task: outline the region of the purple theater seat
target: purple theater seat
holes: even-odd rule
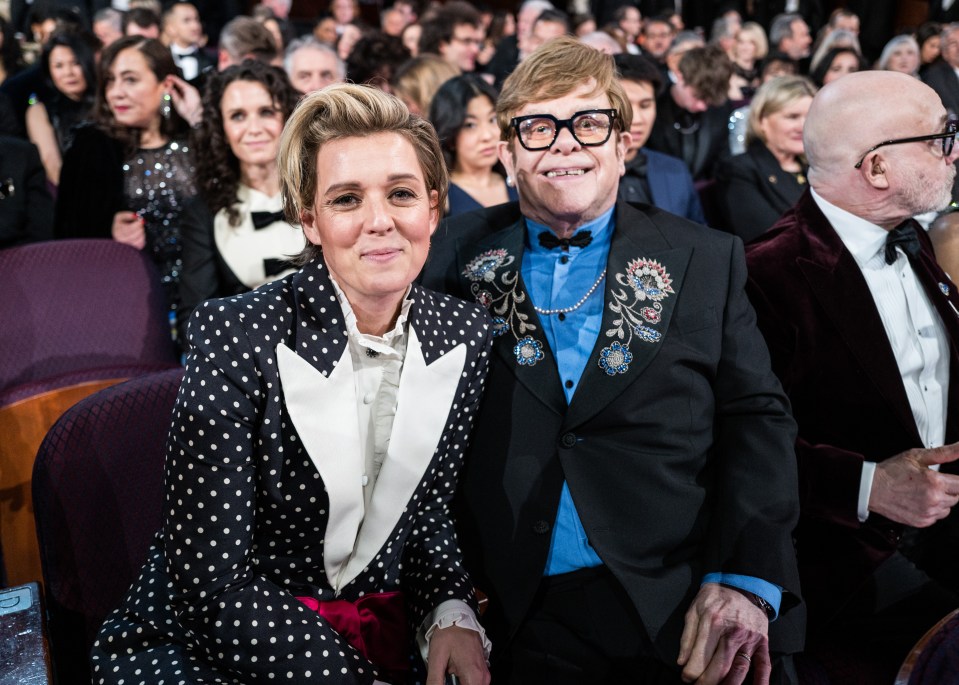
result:
[[[180,368],[135,378],[93,394],[67,410],[48,433],[39,450],[33,470],[33,495],[53,656],[59,683],[90,682],[86,655],[105,616],[118,605],[142,567],[152,541],[161,524],[164,451],[173,405],[183,374]]]
[[[147,256],[134,248],[109,240],[65,240],[32,244],[0,250],[0,395],[18,386],[80,371],[110,367],[175,365],[179,356],[170,335],[166,301],[155,267]]]

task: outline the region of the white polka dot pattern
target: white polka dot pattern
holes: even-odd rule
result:
[[[343,318],[323,263],[317,260],[288,277],[241,296],[204,303],[192,316],[189,330],[191,348],[167,446],[164,524],[144,569],[120,608],[105,621],[92,654],[95,682],[122,684],[267,682],[371,683],[378,674],[369,662],[295,597],[335,598],[323,566],[323,545],[329,502],[321,479],[286,413],[275,361],[275,347],[282,342],[326,376],[347,345]],[[353,600],[369,593],[403,589],[412,629],[440,602],[454,597],[475,605],[470,579],[462,566],[449,508],[487,371],[490,342],[488,314],[480,307],[414,286],[409,321],[421,342],[427,365],[461,343],[467,347],[466,361],[444,431],[429,466],[387,542],[364,571],[344,588],[339,598]]]

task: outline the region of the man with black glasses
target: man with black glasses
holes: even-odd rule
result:
[[[776,653],[799,650],[802,632],[791,533],[797,514],[793,423],[744,291],[745,267],[740,240],[651,207],[643,211],[616,199],[632,122],[631,104],[615,74],[613,59],[566,36],[549,42],[525,59],[507,80],[497,105],[500,158],[519,193],[520,201],[456,217],[437,230],[424,284],[487,305],[496,336],[486,395],[477,416],[458,503],[459,533],[470,569],[490,601],[484,620],[493,638],[493,681],[502,684],[599,685],[614,683],[744,682],[793,682],[791,662]]]
[[[891,683],[910,648],[933,624],[959,605],[959,540],[955,505],[959,499],[959,444],[959,358],[959,302],[955,285],[936,263],[928,237],[912,216],[942,209],[949,203],[959,146],[955,146],[956,127],[934,91],[915,79],[896,72],[854,73],[825,87],[816,95],[805,122],[804,140],[810,188],[776,226],[748,249],[749,290],[777,372],[791,401],[800,432],[797,444],[802,512],[796,535],[802,586],[808,609],[807,653],[839,683],[855,672],[862,682]]]

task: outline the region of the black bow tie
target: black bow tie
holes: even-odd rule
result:
[[[591,243],[592,239],[591,231],[585,230],[581,230],[569,238],[560,239],[552,231],[544,231],[538,234],[538,240],[541,246],[547,249],[552,249],[560,246],[564,250],[568,251],[570,246],[581,247],[586,247]]]
[[[284,220],[285,216],[283,210],[279,210],[275,212],[251,212],[251,216],[254,228],[258,230],[266,227],[276,222]]]
[[[199,49],[195,49],[188,52],[176,54],[177,59],[189,58],[198,59],[199,55]]]
[[[920,253],[921,245],[918,238],[916,226],[917,222],[912,219],[908,219],[889,232],[887,236],[885,250],[885,260],[887,264],[893,264],[897,258],[896,246],[899,246],[906,253],[908,257],[916,257]]]

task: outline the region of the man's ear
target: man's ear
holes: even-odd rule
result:
[[[511,147],[511,143],[506,141],[499,141],[497,144],[497,154],[500,161],[503,165],[507,173],[507,176],[513,178],[515,182],[514,166],[515,168],[514,157]]]
[[[868,184],[874,188],[886,191],[889,187],[889,179],[887,174],[889,162],[885,159],[879,150],[867,154],[860,168],[860,172]]]

